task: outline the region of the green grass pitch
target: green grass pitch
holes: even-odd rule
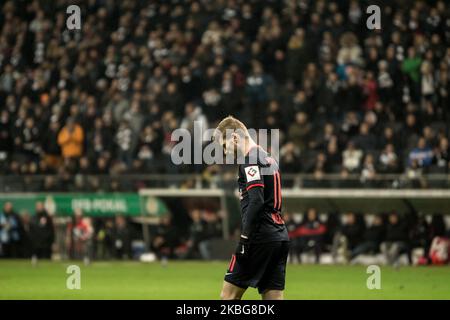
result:
[[[29,261],[2,261],[0,263],[0,299],[175,299],[179,300],[196,299],[218,299],[227,262],[170,262],[166,268],[159,263],[119,262],[96,262],[86,267],[80,262],[40,262],[34,268]],[[390,267],[381,267],[381,290],[368,290],[365,283],[369,276],[364,266],[336,266],[288,265],[285,298],[290,299],[450,299],[450,267],[404,267],[397,270]],[[78,264],[81,269],[81,290],[66,289],[67,274],[65,269],[71,264]],[[243,299],[260,299],[255,289],[249,288]]]

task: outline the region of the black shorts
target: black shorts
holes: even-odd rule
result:
[[[237,259],[235,255],[232,256],[227,272],[225,276],[224,280],[241,288],[247,289],[249,287],[257,288],[260,294],[267,290],[284,290],[285,284],[286,267],[289,250],[289,241],[280,241],[278,242],[273,242],[254,244],[250,244],[249,251],[249,256],[245,260]]]

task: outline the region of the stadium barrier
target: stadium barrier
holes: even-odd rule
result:
[[[144,188],[169,188],[198,189],[231,188],[235,186],[235,175],[230,172],[216,175],[208,174],[124,174],[98,175],[87,175],[77,174],[72,176],[50,175],[6,175],[0,176],[0,192],[40,192],[45,191],[54,192],[134,192]],[[413,177],[403,174],[377,174],[371,179],[366,179],[358,174],[341,175],[337,174],[283,174],[283,187],[297,189],[315,189],[319,188],[328,189],[356,189],[360,188],[369,189],[450,189],[450,174],[425,174]]]

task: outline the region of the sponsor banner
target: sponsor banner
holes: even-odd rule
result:
[[[23,194],[6,194],[0,195],[0,206],[3,207],[4,203],[8,201],[12,202],[15,211],[21,214],[25,213],[34,214],[35,208],[35,203],[39,201],[44,202],[45,207],[49,213],[58,216],[71,216],[76,208],[81,209],[86,216],[113,216],[117,214],[122,214],[128,216],[161,216],[168,212],[164,202],[155,197],[141,197],[135,193],[128,193],[82,194],[78,193],[50,194]]]

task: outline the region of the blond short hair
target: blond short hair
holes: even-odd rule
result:
[[[216,129],[215,132],[214,136],[217,138],[221,137],[223,139],[227,138],[226,137],[226,133],[230,131],[237,132],[243,134],[245,138],[246,137],[248,136],[248,131],[246,126],[239,120],[230,115],[225,118],[221,120]]]

